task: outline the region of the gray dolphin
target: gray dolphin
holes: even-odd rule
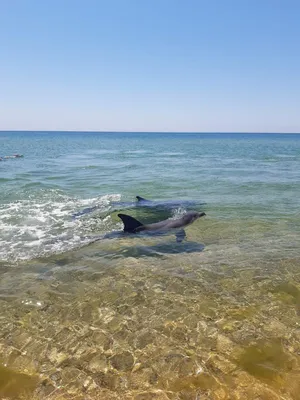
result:
[[[205,205],[206,203],[197,201],[181,200],[152,200],[146,199],[140,196],[136,196],[136,201],[132,202],[111,202],[110,205],[113,211],[117,211],[121,209],[136,208],[143,208],[148,209],[146,208],[164,211],[173,210],[180,207],[188,208]],[[83,215],[94,212],[102,206],[92,206],[94,207],[89,207],[77,212],[72,215],[73,219],[77,218]]]
[[[157,207],[173,209],[180,207],[187,207],[204,205],[205,203],[204,202],[200,202],[187,200],[152,200],[146,199],[140,196],[136,196],[137,202],[136,201],[136,206],[145,207]]]
[[[187,236],[183,228],[191,224],[199,218],[206,215],[204,212],[199,213],[195,211],[191,211],[186,213],[182,217],[175,219],[168,219],[158,222],[150,224],[142,224],[141,222],[130,216],[125,214],[118,214],[118,216],[122,221],[124,225],[124,232],[131,233],[137,233],[141,232],[152,233],[156,234],[165,233],[174,230],[178,231],[175,234],[178,242],[180,242]]]

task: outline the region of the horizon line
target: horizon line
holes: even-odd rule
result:
[[[46,133],[52,133],[56,132],[67,133],[151,133],[156,134],[163,133],[186,134],[245,134],[295,134],[299,136],[300,132],[290,132],[262,131],[146,131],[132,130],[134,131],[126,130],[68,130],[32,130],[28,129],[20,130],[12,130],[14,129],[6,130],[1,130],[0,128],[0,133],[13,133],[22,132],[27,133],[32,132],[39,133],[37,132]]]

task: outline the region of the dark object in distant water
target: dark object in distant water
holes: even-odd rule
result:
[[[5,159],[18,158],[22,158],[25,156],[18,154],[14,154],[12,155],[1,157],[0,156],[0,161],[3,161]]]
[[[201,202],[192,201],[184,200],[165,200],[156,201],[148,200],[139,196],[136,196],[137,201],[133,202],[112,202],[113,212],[122,209],[128,209],[138,207],[143,208],[154,208],[160,210],[172,210],[180,207],[187,208],[194,206],[199,206],[207,203]],[[73,218],[76,218],[96,210],[101,206],[95,206],[93,207],[89,207],[82,210],[72,215]]]
[[[148,224],[143,225],[141,222],[130,216],[125,214],[118,214],[122,221],[124,225],[124,232],[133,233],[145,232],[148,233],[164,233],[175,230],[176,231],[175,235],[176,235],[177,242],[181,242],[186,236],[186,234],[183,228],[191,224],[199,218],[206,215],[204,212],[199,213],[195,211],[190,211],[185,214],[181,217],[176,219],[167,219],[156,223]]]

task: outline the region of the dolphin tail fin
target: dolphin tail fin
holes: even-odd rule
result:
[[[137,198],[138,202],[143,201],[148,201],[148,200],[139,196],[136,196],[136,200]]]
[[[128,215],[124,214],[118,214],[118,216],[122,221],[124,225],[124,232],[135,232],[135,228],[136,229],[141,226],[143,226],[143,224],[134,218]]]

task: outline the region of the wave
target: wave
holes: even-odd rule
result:
[[[86,199],[78,199],[67,196],[55,189],[51,189],[40,193],[39,195],[27,200],[22,200],[0,205],[0,224],[1,228],[0,247],[0,261],[14,262],[22,260],[26,260],[74,249],[85,244],[83,237],[92,232],[105,232],[112,227],[113,223],[109,217],[74,220],[71,218],[71,214],[85,206],[96,207],[99,214],[109,212],[111,202],[119,201],[121,196],[118,194],[107,195]]]

